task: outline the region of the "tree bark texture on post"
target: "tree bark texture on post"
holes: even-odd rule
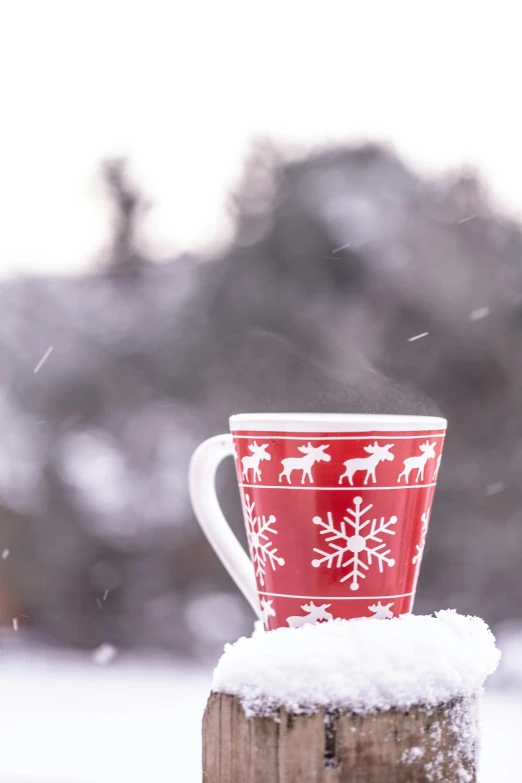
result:
[[[465,783],[476,783],[478,698],[459,698],[435,708],[417,706],[405,711],[394,710],[369,714],[329,713],[322,709],[311,715],[295,715],[282,708],[272,717],[246,717],[238,697],[213,692],[208,701],[203,721],[203,783]]]

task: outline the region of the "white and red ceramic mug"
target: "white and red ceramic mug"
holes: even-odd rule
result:
[[[230,417],[231,433],[213,437],[201,444],[193,456],[190,469],[190,492],[195,513],[213,548],[268,630],[331,619],[370,616],[385,618],[411,612],[439,468],[447,421],[443,418],[422,416],[290,413],[286,414],[241,414]],[[215,472],[222,459],[234,455],[250,551],[250,559],[233,534],[220,509],[215,489]]]

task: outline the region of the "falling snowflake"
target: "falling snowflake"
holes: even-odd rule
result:
[[[268,534],[277,535],[277,531],[273,527],[276,521],[276,517],[272,514],[267,518],[263,515],[259,516],[255,515],[255,502],[250,502],[249,494],[245,494],[245,506],[247,534],[251,555],[254,566],[255,572],[262,587],[265,583],[264,579],[267,563],[268,562],[274,571],[277,565],[283,566],[286,561],[282,558],[277,556],[277,549],[273,547]]]
[[[424,550],[429,521],[430,517],[431,509],[429,509],[421,515],[422,525],[421,531],[421,535],[419,543],[416,547],[417,552],[414,556],[412,560],[412,564],[416,564],[421,558]]]
[[[382,516],[379,522],[376,518],[363,521],[366,514],[373,506],[369,504],[366,508],[361,509],[362,497],[354,497],[355,510],[347,509],[348,516],[344,517],[338,530],[334,524],[332,514],[328,512],[326,521],[317,516],[313,518],[313,523],[322,527],[321,534],[327,536],[325,540],[332,551],[326,552],[314,547],[314,551],[322,557],[312,560],[312,566],[317,568],[324,562],[329,569],[335,564],[337,569],[346,568],[350,570],[341,578],[341,582],[351,579],[350,589],[354,591],[359,590],[359,580],[365,578],[365,573],[373,563],[374,557],[382,574],[384,563],[392,568],[395,564],[395,560],[389,557],[391,549],[385,549],[386,545],[378,535],[383,534],[394,535],[396,531],[388,529],[397,522],[397,517],[392,515],[387,522]],[[372,525],[366,535],[361,532],[369,525]],[[351,526],[352,530],[346,528],[347,524]],[[366,562],[362,559],[365,555]]]
[[[107,665],[116,657],[117,653],[117,648],[112,645],[107,643],[103,643],[97,648],[93,651],[92,656],[93,661],[98,665],[103,666]]]
[[[40,370],[51,354],[53,350],[53,346],[50,346],[33,370],[33,374],[37,374]]]

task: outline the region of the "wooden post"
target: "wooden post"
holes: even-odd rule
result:
[[[403,712],[396,710],[365,715],[330,713],[321,710],[311,715],[294,715],[281,708],[274,717],[246,717],[240,702],[236,697],[220,693],[211,693],[203,720],[203,783],[464,783],[476,783],[477,766],[476,751],[478,697],[460,698],[434,708],[418,706]]]

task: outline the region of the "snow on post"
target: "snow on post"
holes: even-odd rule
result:
[[[321,783],[407,783],[472,783],[476,782],[478,746],[478,706],[484,682],[497,666],[500,655],[491,632],[481,619],[462,616],[448,609],[433,616],[405,616],[390,620],[361,619],[336,621],[255,634],[226,647],[216,669],[203,723],[203,763],[205,783],[290,783],[294,781]]]

